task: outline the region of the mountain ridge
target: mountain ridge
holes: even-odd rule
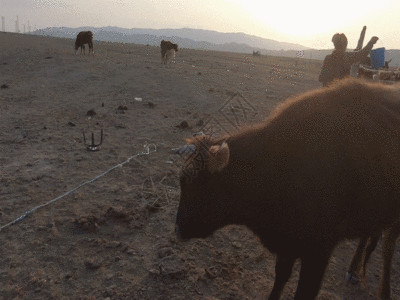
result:
[[[75,39],[77,34],[81,31],[89,30],[93,31],[95,40],[150,45],[159,46],[161,40],[169,40],[178,44],[180,48],[185,48],[209,51],[218,51],[242,53],[250,55],[255,51],[263,55],[290,57],[297,57],[300,59],[310,59],[323,60],[325,56],[331,53],[333,49],[328,49],[320,50],[306,47],[298,44],[281,42],[246,34],[241,32],[237,33],[224,33],[210,30],[186,28],[176,29],[120,28],[115,26],[97,27],[85,26],[76,28],[64,27],[50,27],[32,32],[34,34]],[[390,66],[400,66],[400,50],[394,49],[386,50],[385,57],[386,62],[392,59]]]
[[[189,39],[195,42],[199,42],[220,45],[234,42],[240,44],[246,44],[251,47],[269,50],[305,50],[310,48],[298,44],[281,42],[275,40],[258,37],[254,35],[249,35],[241,32],[237,33],[225,33],[209,30],[185,28],[179,29],[157,29],[135,28],[129,29],[112,26],[102,27],[91,27],[86,26],[75,28],[65,27],[51,27],[34,31],[34,34],[38,33],[47,35],[56,36],[55,34],[65,34],[62,36],[56,35],[59,37],[71,37],[75,38],[77,33],[80,31],[89,30],[93,31],[96,40],[103,40],[107,34],[105,33],[114,33],[123,34],[125,38],[130,40],[134,37],[142,35],[153,36],[159,38],[172,38]],[[99,38],[99,33],[101,34]],[[149,45],[152,41],[151,39]]]

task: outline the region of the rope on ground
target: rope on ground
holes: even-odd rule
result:
[[[49,201],[46,203],[33,208],[17,219],[5,225],[0,227],[0,232],[4,229],[21,221],[38,209],[42,208],[52,203],[57,201],[66,196],[69,195],[88,183],[91,183],[118,167],[121,167],[132,160],[141,155],[148,155],[153,152],[157,152],[156,147],[153,143],[149,145],[145,145],[145,150],[129,158],[125,161],[115,166],[98,176],[90,180],[83,183],[77,187],[62,195],[54,199]],[[150,146],[154,146],[154,150],[150,151]]]

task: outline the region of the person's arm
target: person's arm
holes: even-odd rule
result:
[[[373,37],[364,48],[357,52],[350,53],[346,53],[347,59],[349,64],[353,64],[359,62],[364,61],[367,57],[374,45],[378,40],[378,38],[377,37]]]

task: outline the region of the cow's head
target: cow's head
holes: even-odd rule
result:
[[[226,225],[228,199],[230,191],[224,179],[224,170],[227,166],[229,161],[229,149],[228,145],[225,141],[222,145],[213,145],[208,148],[199,145],[188,145],[177,150],[177,154],[189,156],[188,162],[180,175],[181,196],[176,221],[176,225],[175,230],[178,237],[183,240],[193,238],[204,238],[210,235],[216,230]]]
[[[75,55],[76,55],[79,48],[80,44],[78,41],[78,38],[75,43]]]

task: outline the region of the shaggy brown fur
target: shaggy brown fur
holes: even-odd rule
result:
[[[269,300],[279,299],[297,258],[301,258],[301,271],[295,300],[316,298],[331,252],[342,239],[366,238],[379,235],[382,231],[390,228],[400,217],[400,112],[400,86],[386,86],[350,78],[333,84],[328,88],[311,91],[280,105],[264,123],[225,138],[215,139],[200,136],[191,141],[199,145],[208,145],[197,150],[205,159],[204,168],[199,170],[189,181],[183,173],[180,179],[181,197],[176,220],[176,232],[178,237],[183,239],[207,237],[220,228],[232,224],[245,225],[257,235],[264,246],[277,255],[275,283],[270,295]],[[225,139],[228,146],[220,147]],[[220,148],[220,155],[215,155]]]

